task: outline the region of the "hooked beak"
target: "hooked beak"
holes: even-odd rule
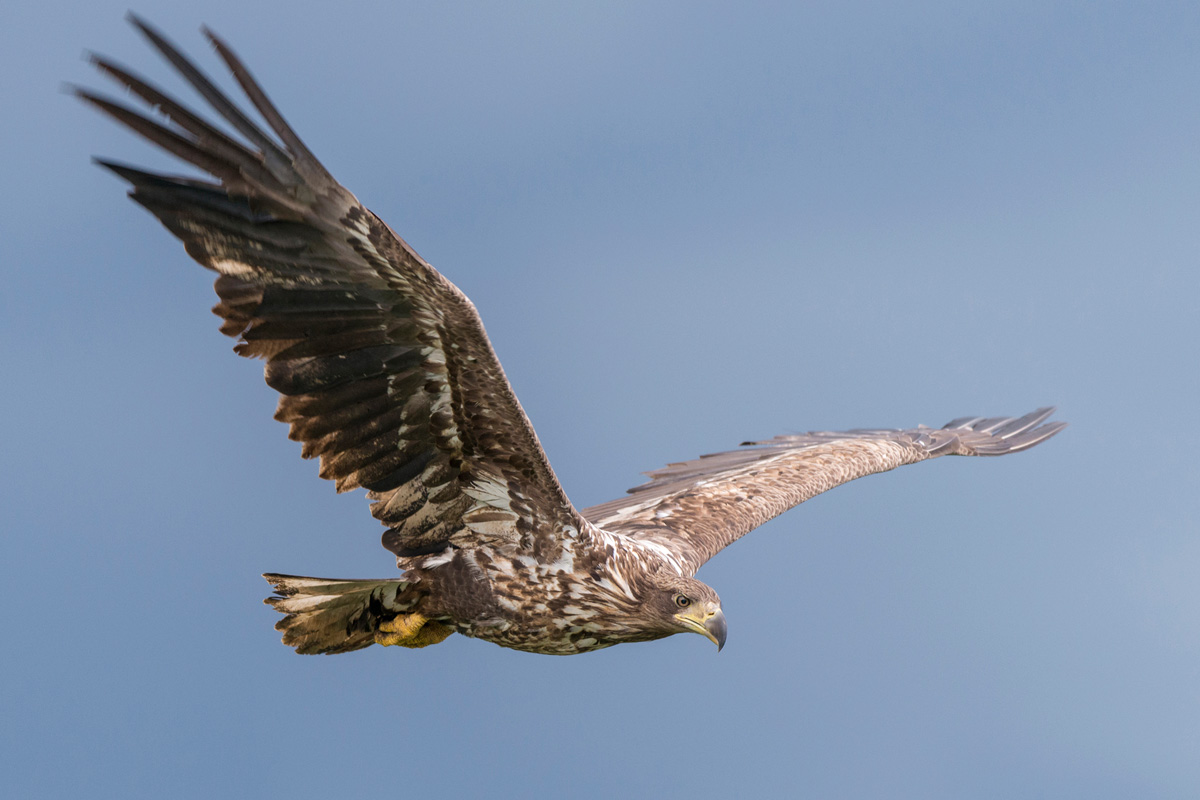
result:
[[[718,646],[718,653],[723,648],[727,635],[727,623],[722,610],[718,607],[711,607],[707,610],[699,610],[689,613],[682,613],[675,616],[687,629],[704,636]]]

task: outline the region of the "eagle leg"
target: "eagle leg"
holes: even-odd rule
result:
[[[420,648],[439,643],[453,633],[453,629],[441,623],[429,620],[420,613],[400,614],[392,619],[380,623],[375,634],[376,643],[386,646],[397,645],[412,648]]]

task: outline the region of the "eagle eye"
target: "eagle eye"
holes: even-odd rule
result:
[[[681,594],[677,594],[674,599],[677,606],[681,608],[686,608],[692,604],[692,600],[686,596]]]

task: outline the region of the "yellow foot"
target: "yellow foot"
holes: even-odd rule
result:
[[[439,643],[453,633],[453,629],[441,623],[430,620],[418,613],[400,615],[391,620],[380,623],[375,634],[376,643],[386,646],[397,645],[412,648],[419,648]]]

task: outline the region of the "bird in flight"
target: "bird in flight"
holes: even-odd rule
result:
[[[109,59],[92,55],[94,66],[157,111],[157,119],[81,87],[76,95],[142,137],[209,175],[209,180],[159,174],[108,161],[97,161],[130,184],[129,196],[152,213],[202,266],[214,271],[221,332],[236,339],[235,353],[264,360],[266,383],[282,395],[275,414],[340,492],[363,487],[402,575],[392,579],[346,580],[267,574],[285,643],[300,653],[342,653],[378,644],[422,648],[458,633],[534,653],[566,655],[693,631],[723,647],[728,629],[717,592],[693,576],[702,565],[733,541],[799,503],[851,479],[944,455],[993,456],[1025,450],[1056,434],[1066,423],[1046,422],[1053,409],[1043,408],[1017,418],[963,417],[939,429],[863,430],[785,435],[661,468],[623,497],[579,511],[570,503],[497,359],[471,300],[333,178],[299,139],[236,55],[212,32],[204,32],[269,131],[254,121],[160,33],[132,14],[129,20],[236,133],[232,136]]]

